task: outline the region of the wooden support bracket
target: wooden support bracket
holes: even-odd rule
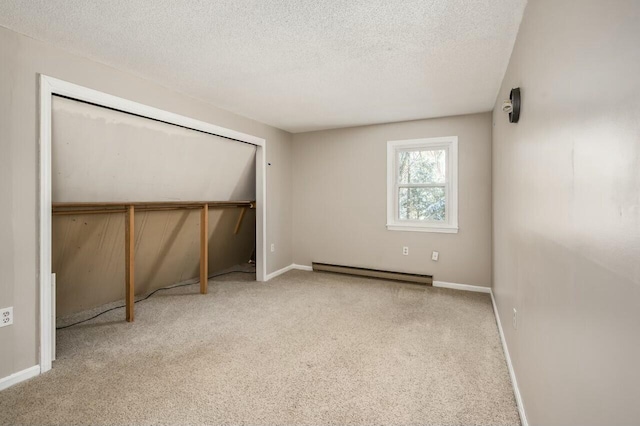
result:
[[[240,228],[244,217],[246,212],[246,207],[241,209],[239,216],[234,232],[234,234],[238,234]]]
[[[134,322],[134,314],[135,278],[135,207],[132,205],[128,205],[125,220],[125,266],[126,275],[125,279],[126,283],[125,287],[126,309],[126,322]]]
[[[200,230],[200,294],[207,294],[208,290],[208,204],[204,204],[201,211]]]

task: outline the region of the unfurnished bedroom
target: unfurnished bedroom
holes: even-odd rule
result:
[[[640,3],[634,0],[295,0],[174,1],[0,0],[0,425],[512,425],[631,426],[640,422],[640,358],[640,155]]]

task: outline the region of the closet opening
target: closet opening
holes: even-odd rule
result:
[[[56,355],[56,331],[83,324],[108,312],[118,311],[118,321],[134,322],[139,304],[171,288],[184,287],[182,293],[205,294],[209,292],[209,280],[232,273],[239,273],[260,281],[264,280],[264,221],[264,140],[42,76],[42,82],[50,91],[42,94],[43,113],[41,131],[41,177],[51,178],[41,186],[41,331],[41,372],[47,371]]]

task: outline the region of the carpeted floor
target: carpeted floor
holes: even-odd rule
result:
[[[124,323],[122,308],[84,324],[58,331],[58,358],[52,371],[0,393],[0,424],[318,424],[517,425],[519,419],[489,295],[323,273],[291,271],[266,283],[255,283],[251,274],[231,274],[211,280],[207,296],[197,294],[197,285],[160,292],[136,306],[136,323]]]

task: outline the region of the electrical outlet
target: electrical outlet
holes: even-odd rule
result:
[[[409,248],[407,247],[403,247],[402,252],[402,254],[406,256],[407,255],[409,255]]]
[[[433,251],[432,254],[432,260],[434,261],[438,261],[439,257],[439,252],[435,251]]]
[[[517,330],[517,324],[518,326],[517,317],[517,311],[514,307],[513,309],[513,328]]]
[[[10,307],[6,308],[0,309],[0,327],[8,326],[13,324],[13,307]]]
[[[270,250],[271,252],[275,252],[275,245],[273,242],[270,246]]]

